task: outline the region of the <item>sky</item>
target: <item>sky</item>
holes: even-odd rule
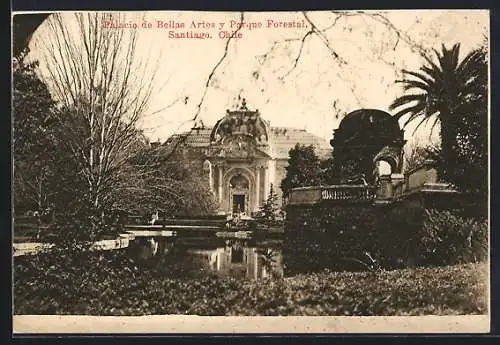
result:
[[[487,10],[405,11],[385,12],[345,12],[341,15],[329,12],[308,12],[307,16],[321,32],[320,36],[314,34],[307,37],[300,52],[301,40],[311,27],[300,12],[244,13],[245,26],[238,31],[242,37],[230,39],[226,56],[214,72],[209,87],[205,88],[209,75],[224,54],[227,41],[222,30],[232,34],[241,18],[239,12],[128,12],[123,20],[107,30],[132,30],[122,26],[138,24],[138,60],[157,63],[153,92],[148,110],[139,125],[151,140],[165,140],[174,133],[189,129],[194,124],[190,121],[198,112],[198,104],[203,100],[198,117],[207,126],[211,126],[229,110],[238,106],[238,97],[246,98],[248,108],[259,110],[262,117],[270,122],[272,126],[284,126],[304,129],[328,140],[344,115],[359,108],[373,108],[389,111],[389,105],[402,91],[395,81],[401,78],[401,69],[417,70],[425,61],[415,47],[420,47],[429,52],[440,48],[442,43],[449,47],[455,43],[461,43],[461,57],[488,40],[489,14]],[[49,36],[45,22],[34,34],[31,44],[32,53],[43,69],[43,43]],[[437,131],[431,136],[428,127],[424,127],[414,134],[412,126],[408,126],[404,137],[410,141],[426,142],[437,138]],[[172,33],[186,33],[209,34],[209,39],[171,38]],[[165,27],[174,22],[185,27],[176,29]],[[72,26],[71,13],[65,13],[65,20]],[[339,55],[337,60],[332,53]],[[198,28],[193,28],[193,21]],[[300,25],[286,24],[292,22]],[[152,73],[148,70],[141,73]]]

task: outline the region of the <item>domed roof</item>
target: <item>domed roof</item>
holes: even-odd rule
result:
[[[384,111],[376,109],[360,109],[352,112],[344,117],[334,135],[331,146],[347,144],[367,145],[374,144],[387,143],[395,141],[399,141],[403,139],[403,134],[396,119],[388,113]]]
[[[252,111],[247,108],[245,99],[243,99],[242,104],[238,109],[233,111],[227,110],[225,116],[216,123],[210,135],[210,142],[223,142],[226,137],[241,136],[247,137],[253,139],[258,143],[263,144],[269,142],[269,125],[262,119],[258,110]]]

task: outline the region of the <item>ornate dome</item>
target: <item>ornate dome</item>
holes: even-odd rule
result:
[[[404,144],[404,135],[397,120],[388,113],[380,110],[372,109],[359,109],[348,114],[341,122],[338,128],[334,132],[334,136],[330,143],[333,148],[333,155],[335,162],[335,174],[339,181],[348,181],[357,176],[364,176],[371,184],[374,179],[373,172],[379,161],[384,161],[390,164],[392,173],[400,173],[402,164],[402,148]]]
[[[240,108],[233,111],[227,110],[225,116],[216,123],[211,133],[210,138],[210,143],[225,143],[229,138],[238,137],[243,137],[247,140],[252,140],[258,145],[266,145],[269,141],[269,125],[261,118],[258,110],[252,111],[247,108],[245,99],[243,99]]]
[[[341,122],[337,130],[334,131],[334,136],[331,142],[332,147],[355,145],[369,145],[382,146],[403,142],[403,134],[396,119],[388,113],[377,109],[359,109],[348,114]]]

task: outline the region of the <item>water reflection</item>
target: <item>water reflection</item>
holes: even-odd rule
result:
[[[134,255],[144,262],[155,265],[152,269],[161,270],[173,274],[187,277],[195,275],[213,274],[250,279],[261,279],[271,277],[283,277],[283,264],[282,245],[281,241],[263,241],[232,239],[208,238],[171,238],[142,238],[136,239],[130,249],[135,251]]]

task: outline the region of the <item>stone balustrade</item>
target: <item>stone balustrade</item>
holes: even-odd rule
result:
[[[330,201],[371,201],[375,196],[375,187],[370,186],[358,185],[339,185],[335,186],[331,186],[321,189],[321,200]]]
[[[295,188],[290,191],[290,195],[288,200],[288,204],[293,205],[327,203],[365,203],[370,202],[376,198],[376,186],[356,185],[334,185],[332,186],[316,186]]]

